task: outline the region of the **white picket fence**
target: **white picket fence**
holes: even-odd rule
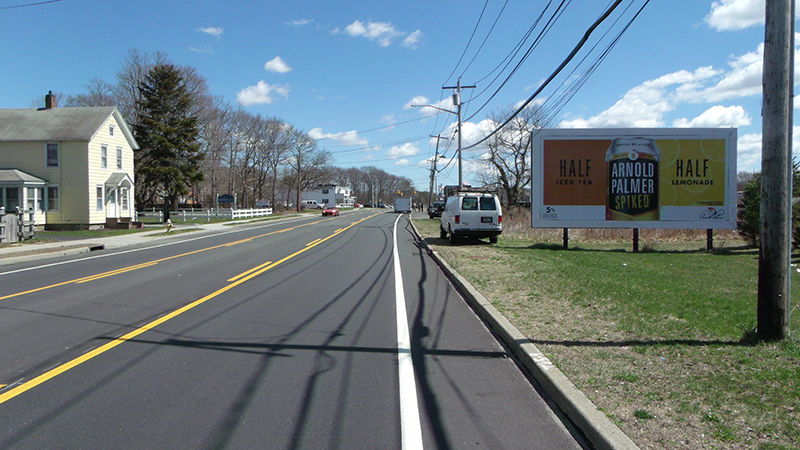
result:
[[[232,220],[262,217],[268,216],[273,214],[273,208],[260,208],[256,209],[206,210],[197,209],[173,211],[170,212],[171,221],[173,222],[202,219],[209,221],[213,218],[220,218]],[[136,216],[135,221],[140,221],[144,218],[157,218],[158,222],[164,222],[164,216],[163,211],[155,209],[150,211],[136,212]]]

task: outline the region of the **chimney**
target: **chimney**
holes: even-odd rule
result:
[[[45,109],[52,109],[57,107],[57,103],[56,96],[51,92],[53,91],[49,91],[49,92],[45,97]]]

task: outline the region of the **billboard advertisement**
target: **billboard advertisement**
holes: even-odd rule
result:
[[[533,141],[532,168],[532,228],[680,228],[731,229],[736,227],[736,152],[737,130],[733,128],[687,128],[637,129],[545,129],[535,134]]]

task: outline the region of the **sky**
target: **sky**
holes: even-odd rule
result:
[[[332,153],[334,165],[346,168],[374,166],[411,180],[417,189],[428,190],[433,157],[439,144],[437,185],[457,184],[455,113],[451,85],[462,84],[462,146],[468,148],[493,128],[490,115],[527,103],[542,108],[550,127],[572,128],[695,127],[737,127],[738,133],[737,172],[761,170],[761,85],[765,0],[625,0],[593,30],[571,61],[555,72],[613,1],[607,0],[546,1],[542,0],[374,1],[234,1],[0,0],[0,108],[30,108],[51,91],[71,95],[83,93],[92,77],[115,83],[115,75],[131,50],[166,53],[174,64],[193,67],[207,80],[211,93],[254,114],[281,119],[318,140],[318,146]],[[483,151],[479,145],[463,150],[463,181],[477,185],[476,163]]]

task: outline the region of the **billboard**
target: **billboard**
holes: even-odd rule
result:
[[[532,228],[680,228],[731,229],[736,227],[736,154],[737,132],[736,128],[693,128],[637,129],[541,129],[533,138],[532,171]]]

